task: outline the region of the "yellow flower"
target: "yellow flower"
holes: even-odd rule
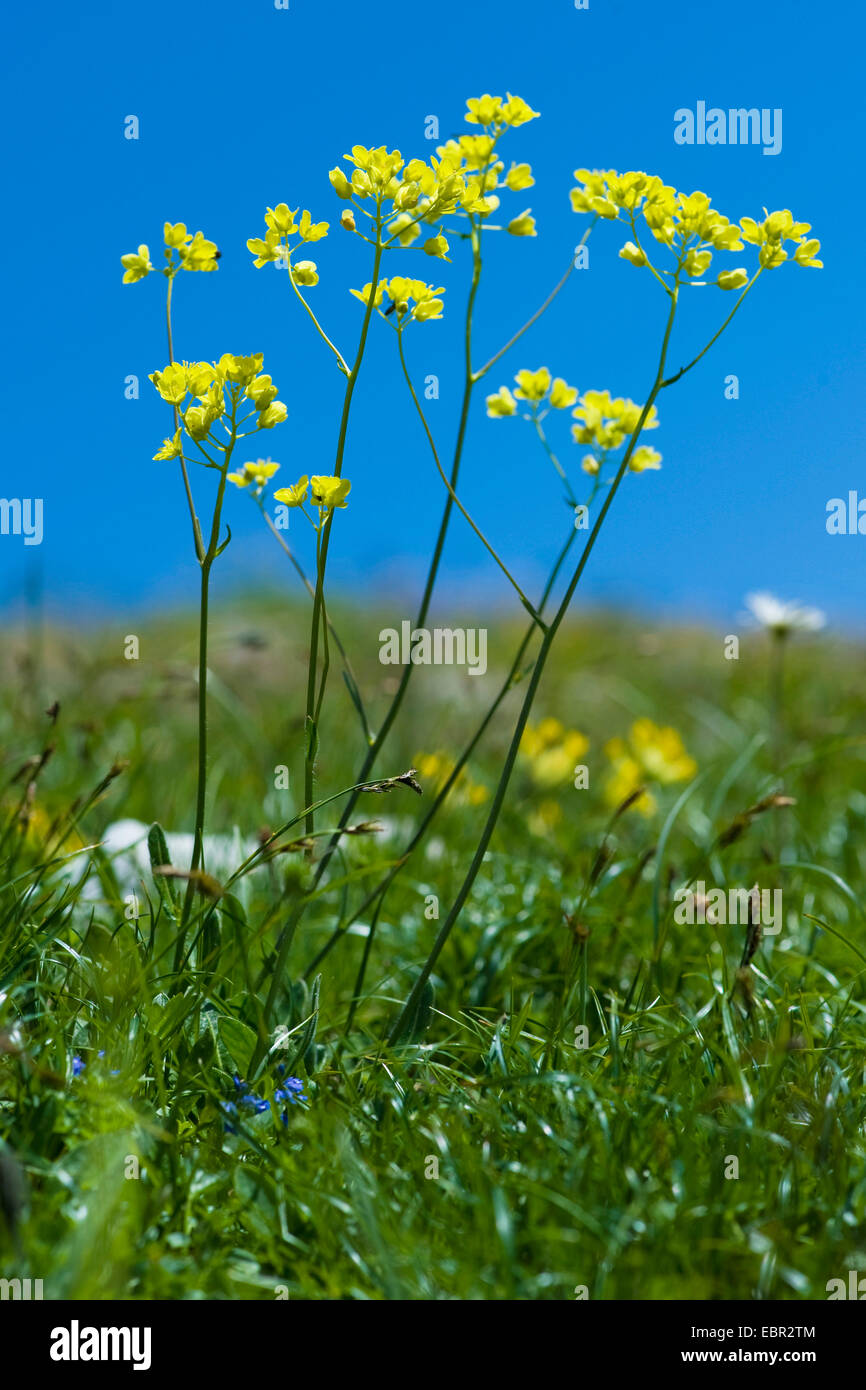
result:
[[[305,500],[309,481],[308,477],[305,475],[300,478],[296,484],[276,490],[273,494],[274,500],[284,503],[290,507],[300,507]]]
[[[209,390],[216,378],[216,371],[213,364],[205,362],[188,363],[184,362],[183,366],[185,370],[187,387],[191,395],[201,397]]]
[[[179,428],[172,438],[164,440],[162,448],[153,456],[154,460],[169,460],[183,456],[182,455],[181,430]]]
[[[273,384],[270,375],[263,374],[258,376],[245,388],[244,395],[251,400],[259,411],[266,409],[277,397],[277,388]]]
[[[216,375],[220,380],[238,384],[248,385],[260,370],[263,364],[263,353],[246,356],[223,354],[216,366]]]
[[[227,478],[240,488],[244,488],[253,483],[259,488],[264,487],[267,482],[278,470],[280,465],[268,459],[264,460],[259,459],[254,462],[245,462],[241,473],[227,473]]]
[[[390,281],[382,281],[379,288],[395,305],[398,319],[408,315],[420,322],[442,317],[443,301],[437,297],[445,292],[443,287],[435,288],[420,280],[403,277],[392,277]],[[362,292],[369,298],[370,285]],[[358,298],[362,297],[358,292],[352,291]]]
[[[258,428],[263,429],[270,429],[285,421],[287,417],[287,409],[284,403],[279,401],[273,401],[258,415]]]
[[[794,254],[794,262],[801,266],[823,268],[823,262],[815,257],[820,247],[820,241],[816,239],[807,240],[804,238],[799,244]]]
[[[207,436],[213,423],[219,418],[219,412],[215,412],[212,408],[204,406],[190,406],[183,415],[184,426],[190,437],[197,442],[203,441]]]
[[[121,262],[125,272],[122,279],[124,284],[134,283],[144,278],[153,268],[149,258],[149,247],[145,244],[140,244],[137,253],[131,253],[121,256]]]
[[[605,798],[609,805],[617,807],[648,780],[667,785],[692,778],[697,770],[697,763],[686,751],[680,734],[670,726],[660,727],[647,717],[641,717],[634,722],[627,741],[617,738],[608,742],[603,750],[613,765],[605,786]],[[646,794],[635,803],[636,809],[650,816],[655,809],[655,801]]]
[[[319,280],[316,264],[308,260],[304,260],[297,263],[291,267],[292,276],[296,284],[303,286],[313,286],[317,284]]]
[[[643,445],[635,449],[629,461],[629,469],[634,472],[639,473],[646,470],[659,470],[661,463],[662,455],[649,446]]]
[[[685,266],[687,274],[692,278],[696,278],[703,275],[708,267],[712,259],[712,252],[708,250],[700,251],[693,249],[689,251],[686,259]]]
[[[449,244],[446,238],[441,233],[433,237],[429,238],[424,242],[423,249],[426,254],[440,258],[445,260],[449,260],[447,253],[449,249]]]
[[[298,229],[295,223],[296,209],[293,213],[286,203],[280,203],[274,208],[267,207],[265,215],[265,223],[270,230],[281,235],[290,235],[295,233]]]
[[[340,198],[344,200],[348,200],[352,198],[353,194],[352,186],[342,169],[338,166],[329,172],[329,179],[335,191]]]
[[[505,124],[510,127],[517,127],[535,118],[539,117],[540,113],[533,110],[522,98],[513,96],[507,92],[507,100],[503,108],[503,119]]]
[[[517,388],[514,393],[518,399],[534,402],[540,402],[544,398],[551,386],[551,374],[545,366],[534,372],[527,369],[521,369],[516,375]]]
[[[219,257],[219,252],[216,243],[205,238],[201,232],[197,231],[187,246],[182,245],[177,248],[184,270],[210,272],[216,270]]]
[[[311,494],[313,503],[323,509],[346,508],[346,499],[351,488],[351,484],[348,479],[331,476],[314,475],[311,480]]]
[[[536,726],[528,723],[521,738],[520,751],[529,763],[529,770],[533,781],[537,786],[550,788],[561,784],[573,778],[576,761],[589,749],[589,740],[581,733],[575,730],[566,730],[559,719],[549,717],[544,719]]]
[[[633,266],[640,267],[647,265],[647,258],[644,252],[636,245],[631,241],[627,241],[619,252],[619,257],[628,260]]]
[[[486,398],[487,415],[491,418],[511,416],[516,413],[517,407],[514,397],[508,388],[502,385],[497,393],[490,395]]]
[[[483,125],[501,124],[503,120],[503,109],[501,97],[493,97],[486,93],[483,97],[467,99],[467,112],[465,119],[467,123]]]
[[[641,407],[628,398],[611,398],[610,393],[590,390],[584,393],[580,403],[572,412],[578,423],[572,427],[572,435],[578,443],[588,444],[603,450],[617,449],[637,426],[641,413]],[[642,429],[647,430],[658,427],[657,409],[653,406],[647,416]]]
[[[350,289],[350,293],[366,305],[368,303],[373,290],[372,282],[368,282],[361,291]],[[387,281],[379,281],[376,287],[374,302],[374,307],[377,308],[381,305],[382,299],[387,285]]]
[[[166,220],[164,224],[164,241],[166,248],[173,249],[184,247],[192,238],[192,234],[188,233],[186,225],[182,223],[172,224]]]
[[[304,209],[298,226],[298,230],[302,241],[309,242],[318,241],[327,235],[330,223],[324,222],[313,223],[310,212]]]
[[[530,214],[532,209],[526,209],[523,213],[509,222],[507,230],[511,235],[518,236],[527,236],[532,237],[537,236],[535,220]]]
[[[749,277],[747,271],[743,268],[738,268],[731,270],[722,272],[718,275],[717,282],[718,287],[724,290],[732,290],[741,288],[748,283]]]
[[[578,395],[577,389],[569,386],[562,378],[555,378],[550,390],[549,401],[552,408],[559,409],[564,409],[574,405]]]
[[[504,183],[512,191],[522,191],[535,184],[530,165],[525,163],[521,164],[512,163],[511,167],[505,176]]]
[[[542,838],[548,836],[563,820],[563,811],[561,805],[556,801],[545,799],[535,804],[527,818],[528,827],[531,833]]]
[[[260,268],[266,264],[280,259],[283,254],[283,249],[280,234],[277,230],[269,229],[266,233],[265,239],[253,238],[247,240],[247,247],[255,256],[254,264],[255,268]]]
[[[600,462],[594,455],[587,455],[582,459],[581,466],[583,471],[590,475],[597,475],[600,470]]]
[[[185,369],[181,364],[171,363],[163,371],[150,374],[149,378],[153,383],[163,399],[172,405],[179,405],[184,399],[187,393],[187,374]]]

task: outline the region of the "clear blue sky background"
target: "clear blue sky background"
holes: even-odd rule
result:
[[[858,625],[866,597],[866,538],[826,535],[826,500],[866,486],[862,449],[863,348],[862,51],[854,36],[863,15],[852,2],[819,7],[802,0],[769,9],[739,0],[718,7],[594,0],[581,12],[568,0],[439,0],[438,4],[297,0],[281,12],[268,0],[213,0],[203,8],[44,4],[7,15],[3,84],[7,209],[4,225],[7,402],[1,495],[44,497],[46,538],[39,549],[0,536],[0,604],[8,612],[40,581],[52,607],[69,615],[160,607],[191,594],[197,581],[177,465],[150,462],[171,421],[146,376],[165,362],[162,276],[123,288],[119,255],[146,241],[159,260],[163,219],[182,220],[218,241],[224,255],[217,275],[183,275],[177,283],[176,353],[188,359],[260,350],[290,409],[289,422],[263,439],[285,479],[331,470],[343,381],[274,268],[255,271],[244,241],[262,232],[264,206],[284,200],[332,222],[331,236],[314,249],[322,280],[311,296],[334,337],[352,352],[362,311],[347,289],[369,279],[368,249],[343,232],[327,172],[356,141],[429,156],[423,119],[436,113],[444,136],[462,131],[465,96],[509,90],[525,97],[543,116],[510,136],[505,154],[532,163],[538,183],[527,194],[505,195],[514,214],[531,202],[540,230],[536,241],[491,235],[477,318],[478,361],[485,360],[533,310],[560,276],[586,223],[569,209],[575,167],[643,168],[684,189],[703,188],[731,218],[787,206],[822,238],[823,272],[787,266],[764,277],[725,338],[693,374],[661,398],[663,472],[629,478],[589,569],[585,591],[591,600],[726,621],[740,612],[744,592],[761,587],[824,606],[835,623]],[[378,322],[358,393],[345,468],[355,487],[332,546],[332,581],[355,593],[416,585],[442,510],[442,490],[397,372],[392,333]],[[590,270],[576,273],[553,309],[491,376],[488,390],[543,362],[573,383],[642,399],[652,378],[665,303],[651,278],[616,258],[622,230],[601,223],[592,236]],[[525,424],[487,421],[479,391],[465,451],[463,498],[529,586],[539,581],[567,523],[557,482]],[[394,262],[389,273],[427,273],[447,286],[445,321],[414,328],[408,343],[416,381],[437,373],[442,393],[428,411],[445,456],[453,443],[460,388],[460,312],[466,285],[465,263],[442,265],[417,255]],[[754,146],[682,147],[673,142],[674,110],[696,104],[783,108],[783,150],[773,158]],[[247,497],[233,494],[228,514],[236,539],[218,566],[222,593],[250,578],[293,581]],[[510,599],[476,539],[456,517],[446,560],[459,592]],[[700,348],[733,300],[710,288],[687,292],[670,362],[676,367]],[[557,440],[576,478],[581,454],[561,415]],[[124,400],[124,377],[140,375],[141,400]],[[724,399],[726,374],[739,375],[740,400]],[[124,139],[126,115],[140,117],[140,140]],[[194,477],[203,513],[212,474]],[[745,252],[722,264],[753,264]]]

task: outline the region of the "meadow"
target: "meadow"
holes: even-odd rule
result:
[[[520,688],[509,693],[415,852],[400,864],[486,684],[504,679],[520,627],[501,618],[490,629],[487,673],[419,667],[379,774],[415,769],[422,796],[405,785],[360,796],[353,823],[383,827],[344,837],[291,942],[268,1055],[248,1084],[280,931],[293,904],[310,891],[311,851],[302,834],[232,886],[205,884],[198,916],[210,947],[176,970],[174,951],[184,881],[140,870],[98,848],[109,826],[125,818],[188,832],[195,793],[195,615],[143,623],[138,660],[127,659],[120,629],[6,631],[1,656],[0,1129],[6,1157],[24,1172],[30,1199],[20,1211],[6,1189],[16,1237],[1,1237],[4,1273],[44,1279],[46,1298],[541,1299],[826,1298],[826,1282],[864,1264],[864,792],[863,647],[828,633],[790,639],[780,704],[768,633],[743,629],[738,659],[725,659],[725,633],[581,612],[562,629],[489,851],[408,1033],[393,1043],[388,1033],[462,879],[505,754]],[[305,611],[284,595],[249,595],[212,615],[207,832],[253,843],[303,809]],[[745,966],[750,925],[676,924],[675,889],[696,882],[782,890],[782,929],[759,937]],[[334,690],[321,732],[316,797],[339,791],[357,760],[357,724],[348,690]],[[396,669],[378,662],[380,615],[341,604],[330,615],[337,631],[351,632],[372,719],[387,709]],[[637,749],[646,794],[616,812],[623,747]],[[391,864],[400,866],[383,900],[356,915]],[[339,800],[319,816],[323,831],[336,826]]]
[[[533,167],[512,158],[540,115],[519,95],[468,97],[462,134],[409,159],[387,146],[352,145],[314,192],[335,223],[277,201],[245,247],[294,349],[299,324],[340,384],[313,450],[295,447],[305,377],[285,372],[285,345],[188,361],[189,321],[172,316],[193,272],[221,311],[225,247],[182,222],[162,222],[162,244],[120,254],[124,291],[149,306],[165,349],[150,375],[166,435],[143,465],[174,479],[198,570],[198,608],[98,628],[44,621],[5,633],[0,665],[0,1177],[10,1278],[42,1280],[48,1299],[819,1299],[860,1266],[863,1210],[863,652],[812,609],[742,588],[751,615],[718,632],[587,609],[581,580],[621,488],[637,509],[663,462],[652,433],[675,412],[678,382],[698,368],[741,310],[765,333],[777,298],[760,299],[770,280],[796,293],[822,265],[819,240],[787,208],[731,221],[703,191],[679,191],[656,173],[576,168],[568,199],[582,232],[564,274],[555,247],[532,270],[536,309],[520,324],[501,276],[480,294],[490,236],[534,248]],[[375,401],[399,391],[414,430],[378,432],[375,452],[400,449],[400,527],[381,521],[383,556],[415,541],[412,477],[421,459],[441,480],[441,518],[417,593],[339,592],[328,555],[347,542],[343,513],[389,484],[354,442],[355,391]],[[567,383],[522,342],[590,259],[611,286],[607,312],[628,314],[633,285],[655,297],[641,401]],[[241,591],[231,522],[251,501],[287,563],[279,592]],[[528,489],[551,499],[542,593],[496,548]],[[438,415],[438,375],[416,381],[404,348],[454,314],[460,343]],[[495,608],[472,582],[457,602],[446,542],[452,522],[466,532],[510,601]],[[495,451],[511,430],[529,439],[519,487],[498,478]],[[486,361],[475,330],[484,305],[513,325]],[[485,480],[484,530],[466,506],[468,472]],[[391,364],[364,362],[374,333],[393,342]],[[315,287],[346,275],[342,312]],[[464,448],[479,415],[490,443]],[[244,348],[254,347],[260,325],[244,322]]]

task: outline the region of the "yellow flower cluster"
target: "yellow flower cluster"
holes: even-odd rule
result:
[[[589,740],[581,733],[575,730],[567,730],[560,720],[552,717],[541,719],[537,726],[528,723],[521,738],[520,751],[527,764],[531,778],[535,785],[542,788],[553,788],[574,777],[575,762],[589,749]]]
[[[618,807],[648,781],[666,785],[690,779],[697,772],[697,763],[687,752],[679,733],[672,726],[660,727],[647,717],[641,717],[633,723],[627,740],[616,738],[605,744],[604,751],[612,765],[604,787],[604,798],[611,807]],[[656,811],[656,801],[649,792],[644,792],[633,805],[647,817]]]
[[[260,268],[269,263],[283,260],[288,267],[290,275],[296,284],[307,287],[317,284],[319,278],[316,263],[310,260],[302,260],[292,264],[291,256],[298,247],[290,245],[290,239],[297,235],[302,243],[314,243],[327,235],[329,227],[327,222],[313,223],[310,211],[304,210],[298,219],[299,208],[291,211],[286,203],[280,203],[274,208],[268,207],[265,214],[266,229],[265,238],[252,238],[247,240],[247,247],[255,257],[254,266]]]
[[[598,171],[579,169],[574,172],[580,184],[571,191],[572,206],[577,213],[591,213],[608,220],[624,221],[631,226],[635,239],[627,241],[618,254],[639,268],[650,263],[640,240],[635,220],[639,212],[654,239],[677,254],[677,272],[662,270],[663,275],[679,274],[682,268],[691,279],[704,278],[715,251],[739,251],[745,242],[760,246],[759,263],[762,268],[774,268],[789,258],[781,243],[788,239],[797,245],[793,260],[799,265],[820,267],[823,263],[815,258],[821,243],[805,238],[811,229],[808,223],[796,223],[788,210],[766,214],[765,222],[759,225],[750,218],[743,218],[738,225],[712,207],[710,199],[704,192],[680,193],[657,177],[636,170],[620,175],[614,170]],[[741,289],[750,279],[744,267],[720,272],[713,283],[725,290]]]
[[[433,784],[438,791],[445,783],[453,770],[455,765],[454,761],[441,752],[419,754],[414,763],[420,781]],[[473,782],[464,768],[459,774],[451,790],[451,794],[457,803],[473,806],[483,804],[489,797],[489,789],[482,784]]]
[[[588,444],[602,452],[618,449],[633,432],[639,421],[643,408],[628,398],[611,398],[609,391],[590,391],[584,393],[579,404],[572,412],[578,423],[572,426],[572,434],[577,443]],[[635,449],[629,461],[630,470],[636,472],[659,468],[662,456],[650,447],[643,445]],[[581,465],[586,473],[595,474],[600,471],[601,461],[596,454],[588,454]],[[656,408],[652,406],[644,423],[643,430],[657,428],[659,423]]]
[[[292,508],[301,507],[306,499],[309,486],[312,503],[323,513],[331,511],[335,508],[345,509],[347,497],[352,485],[348,479],[322,475],[314,475],[311,479],[305,474],[294,485],[276,490],[273,495],[275,501],[281,502]]]
[[[553,378],[546,366],[536,370],[522,369],[514,377],[516,385],[514,392],[504,385],[495,393],[486,398],[487,415],[493,419],[516,415],[518,400],[526,401],[536,409],[546,403],[547,408],[566,409],[573,406],[578,397],[577,388],[570,387],[562,377]]]
[[[254,483],[256,492],[261,491],[270,479],[278,470],[280,465],[268,459],[244,463],[240,473],[227,473],[227,479],[240,488],[245,488]]]
[[[272,428],[287,418],[287,406],[276,400],[277,390],[269,376],[261,373],[263,353],[246,356],[224,354],[217,363],[171,363],[163,370],[150,374],[150,379],[163,399],[177,408],[188,436],[195,442],[203,442],[227,411],[226,392],[233,410],[242,396],[248,399],[257,413],[256,430]],[[172,439],[165,440],[155,459],[170,459],[183,456],[180,427]],[[218,439],[211,440],[218,449],[225,447]]]
[[[806,267],[823,268],[823,262],[816,258],[821,245],[817,239],[807,239],[806,235],[811,229],[810,224],[795,222],[789,210],[777,211],[771,214],[765,208],[765,221],[759,225],[749,217],[741,219],[742,237],[747,242],[760,247],[759,262],[764,268],[775,268],[788,258],[788,253],[784,250],[783,241],[795,242],[796,248],[793,258],[796,264]]]
[[[377,283],[374,299],[374,306],[378,311],[385,297],[393,307],[385,313],[395,311],[400,325],[411,320],[422,322],[441,318],[443,303],[440,297],[445,291],[443,287],[436,288],[420,280],[403,277],[392,277],[389,282],[386,278]],[[350,290],[351,294],[366,305],[373,291],[372,282],[368,282],[362,290]]]
[[[205,238],[201,232],[189,233],[184,223],[172,224],[166,221],[164,227],[165,258],[168,263],[163,273],[171,277],[180,269],[209,272],[216,270],[220,253],[215,243]],[[146,277],[154,268],[150,260],[150,253],[147,244],[141,244],[136,252],[121,256],[121,261],[124,271],[123,284],[134,283]]]
[[[521,98],[507,93],[505,101],[499,96],[486,95],[467,100],[466,122],[484,127],[484,134],[466,134],[450,140],[436,151],[439,156],[453,161],[466,182],[467,198],[461,203],[461,210],[486,218],[500,206],[497,188],[520,193],[535,184],[530,164],[512,162],[506,174],[504,162],[495,157],[496,145],[505,129],[521,126],[539,115]],[[536,236],[535,221],[529,208],[508,222],[507,229],[510,234],[518,236]]]

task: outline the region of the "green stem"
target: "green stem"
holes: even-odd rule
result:
[[[455,900],[435,939],[433,946],[391,1031],[389,1041],[393,1044],[399,1040],[415,1010],[421,993],[468,897],[483,862],[501,811],[522,737],[551,648],[625,473],[644,424],[664,379],[664,367],[677,305],[678,292],[676,288],[672,291],[670,308],[654,383],[623,457],[562,601],[544,636],[512,738],[488,818],[469,868]]]
[[[433,437],[410,376],[404,353],[402,328],[397,328],[398,348],[401,366],[409,390],[428,442],[436,467],[451,499],[516,591],[525,609],[543,629],[544,625],[534,607],[506,566],[461,502],[442,467]]]
[[[311,805],[314,771],[314,755],[319,733],[315,727],[315,716],[319,639],[323,592],[333,514],[332,511],[324,524],[321,536],[321,549],[311,623],[310,649],[305,718],[305,727],[307,740],[304,774],[304,799],[307,806]],[[335,462],[334,476],[341,477],[351,404],[363,358],[378,285],[382,253],[381,223],[381,206],[377,215],[377,237],[370,291],[363,321],[356,358],[346,384]],[[314,817],[311,811],[307,817],[306,829],[308,834],[314,830]]]

